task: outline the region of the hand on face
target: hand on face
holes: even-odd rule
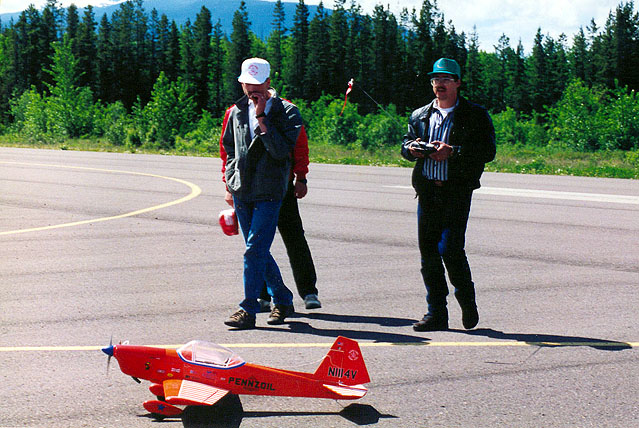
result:
[[[269,91],[270,83],[270,79],[267,79],[264,83],[259,85],[244,83],[242,83],[243,90],[246,95],[253,101],[256,107],[256,114],[260,114],[263,113],[266,106],[266,102],[270,96]]]

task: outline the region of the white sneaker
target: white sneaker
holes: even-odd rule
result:
[[[315,309],[320,308],[322,307],[317,295],[315,294],[310,294],[306,296],[305,295],[304,300],[306,309]]]
[[[258,302],[260,305],[260,312],[265,313],[270,313],[271,311],[271,302],[263,299],[257,298]]]

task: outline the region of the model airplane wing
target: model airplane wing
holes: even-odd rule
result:
[[[167,380],[163,382],[165,398],[169,404],[179,405],[212,405],[224,397],[229,391],[201,383],[185,380]]]

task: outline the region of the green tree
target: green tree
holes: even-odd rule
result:
[[[194,65],[195,55],[193,51],[194,43],[194,38],[193,29],[190,20],[187,19],[180,32],[179,44],[180,48],[180,70],[179,75],[184,81],[188,87],[193,87],[195,84],[195,63]]]
[[[52,45],[54,52],[52,59],[52,68],[45,71],[52,76],[53,84],[48,84],[50,95],[47,101],[47,115],[50,129],[55,133],[61,134],[71,138],[75,138],[91,133],[93,126],[93,116],[94,112],[93,95],[89,88],[81,88],[77,86],[78,78],[77,72],[78,66],[78,61],[73,55],[71,41],[68,35],[65,35],[62,42],[54,42]]]
[[[398,25],[396,20],[391,12],[380,5],[375,6],[372,18],[372,32],[373,38],[372,42],[374,59],[373,66],[370,73],[371,79],[369,80],[372,87],[369,92],[380,104],[387,104],[391,102],[392,94],[395,92],[392,84],[400,63],[398,56],[399,45],[397,40],[398,34]]]
[[[41,80],[40,84],[46,85],[51,82],[51,77],[44,71],[50,68],[53,55],[53,43],[58,41],[58,35],[62,21],[62,11],[58,4],[58,0],[47,0],[46,4],[42,12],[40,24],[40,29],[38,37],[38,54],[40,57],[40,63],[39,76]]]
[[[346,0],[335,0],[333,10],[328,19],[329,27],[329,40],[324,50],[329,51],[328,62],[329,60],[328,68],[329,74],[334,77],[328,80],[328,85],[325,89],[327,92],[336,95],[343,91],[348,80],[348,64],[347,60],[348,54],[346,41],[349,35],[349,29],[347,13],[344,7]]]
[[[478,36],[476,32],[476,27],[471,34],[467,58],[465,66],[465,73],[462,79],[464,83],[463,88],[464,96],[474,101],[485,105],[486,96],[485,85],[485,81],[483,78],[483,68],[480,56],[478,41]]]
[[[224,65],[226,62],[226,52],[223,45],[225,40],[220,19],[213,28],[212,42],[211,61],[210,94],[211,94],[211,110],[216,116],[222,114],[227,103],[224,97],[225,91],[225,86]]]
[[[73,55],[77,58],[79,57],[79,53],[77,40],[78,36],[79,28],[79,18],[78,9],[76,5],[72,4],[67,8],[66,17],[66,33],[69,37],[71,42],[71,47]]]
[[[422,71],[417,77],[416,83],[418,87],[422,87],[427,88],[429,84],[429,77],[427,73],[423,71],[432,69],[432,65],[437,58],[435,58],[433,35],[435,24],[435,19],[438,13],[436,3],[436,1],[424,0],[418,17],[415,17],[413,25],[415,25],[417,37],[417,46],[419,50],[417,69]]]
[[[315,15],[310,24],[308,40],[308,54],[306,64],[306,70],[304,88],[304,98],[312,100],[316,100],[321,96],[323,92],[328,92],[330,81],[336,77],[330,73],[331,56],[329,26],[328,16],[322,2],[320,2]]]
[[[287,93],[290,98],[306,98],[306,90],[305,86],[306,78],[307,50],[309,31],[309,11],[303,0],[299,0],[296,10],[293,22],[293,27],[291,32],[291,36],[287,41],[287,54],[284,61],[284,71]]]
[[[544,52],[547,58],[547,82],[546,93],[547,99],[546,101],[548,105],[552,105],[561,98],[563,92],[570,78],[570,71],[565,47],[566,39],[565,35],[561,34],[556,42],[548,36],[545,41]]]
[[[146,141],[160,147],[167,148],[174,147],[176,137],[185,135],[194,129],[196,121],[196,104],[185,81],[180,78],[175,82],[170,82],[162,71],[159,76],[154,86],[149,103],[144,108],[142,112],[142,118],[145,124],[144,135]]]
[[[97,51],[97,38],[96,31],[97,23],[96,23],[92,6],[87,6],[81,21],[78,27],[77,46],[77,54],[74,54],[78,62],[77,68],[78,70],[78,86],[85,87],[90,87],[95,96],[98,92],[99,86],[96,78],[98,58]]]
[[[626,3],[622,3],[615,9],[615,21],[613,31],[613,45],[615,57],[615,76],[618,80],[621,86],[628,86],[632,89],[639,89],[639,74],[637,70],[639,69],[639,16],[633,12],[635,4],[631,1]]]
[[[211,12],[203,5],[198,15],[197,15],[193,30],[194,36],[194,78],[195,100],[197,107],[197,111],[201,111],[209,108],[210,97],[209,90],[209,82],[211,70],[211,58],[212,54],[211,37],[212,29]]]
[[[231,93],[233,99],[238,99],[242,94],[241,86],[236,82],[236,77],[239,73],[243,60],[249,57],[251,52],[250,27],[251,24],[249,20],[246,2],[242,0],[239,8],[235,11],[232,22],[231,42],[228,60],[228,64],[230,72],[228,75],[228,87]]]
[[[589,70],[588,65],[590,61],[587,41],[582,27],[581,26],[578,32],[575,36],[574,35],[572,48],[570,50],[569,59],[572,70],[572,75],[584,82],[589,82]]]
[[[537,112],[542,112],[545,106],[548,102],[547,98],[548,80],[548,63],[544,47],[544,39],[539,28],[536,34],[532,51],[532,55],[528,59],[527,67],[531,91],[531,97],[532,109]]]
[[[101,17],[97,40],[97,53],[96,57],[97,61],[96,67],[97,77],[96,82],[98,98],[107,103],[113,102],[119,99],[119,94],[116,88],[116,82],[114,66],[114,58],[116,54],[114,47],[112,33],[112,27],[106,14]],[[80,67],[84,67],[81,62]]]
[[[274,5],[273,14],[272,30],[268,38],[267,47],[267,58],[271,65],[271,75],[276,86],[281,86],[280,83],[282,77],[283,61],[283,45],[287,30],[285,26],[285,11],[281,0],[277,0]]]
[[[165,49],[165,57],[166,59],[162,68],[169,80],[173,81],[177,80],[180,68],[180,33],[177,25],[175,21],[171,21],[169,28],[167,45]]]

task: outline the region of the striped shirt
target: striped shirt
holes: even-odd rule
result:
[[[429,142],[439,141],[448,144],[448,140],[453,123],[455,106],[444,110],[435,106],[429,119]],[[446,181],[448,178],[448,160],[440,161],[436,161],[428,157],[424,163],[423,174],[427,179],[431,180]]]

